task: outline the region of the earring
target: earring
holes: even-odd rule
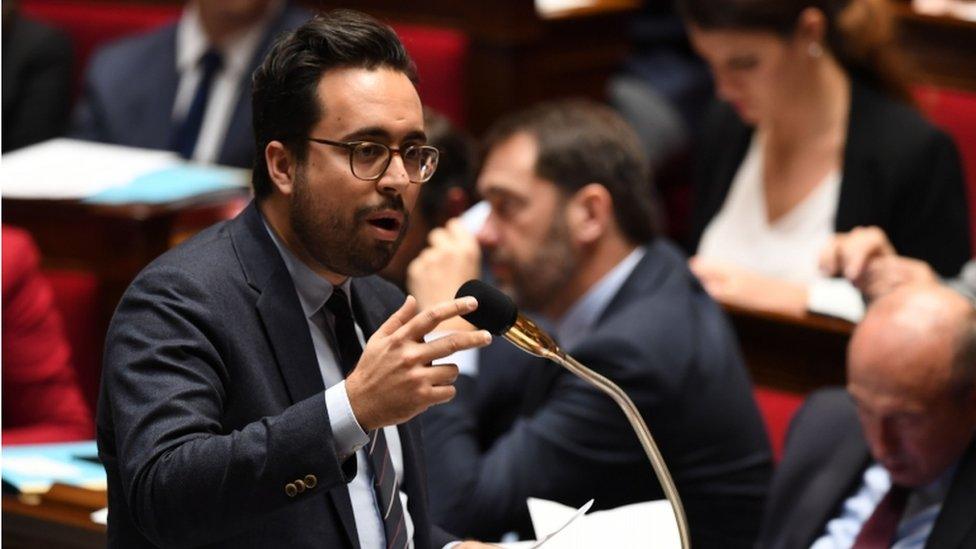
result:
[[[817,58],[821,57],[823,54],[823,49],[818,42],[810,42],[807,49],[807,52],[810,57]]]

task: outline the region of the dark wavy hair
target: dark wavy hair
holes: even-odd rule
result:
[[[785,38],[794,33],[801,13],[807,8],[816,8],[824,14],[827,24],[825,45],[847,72],[884,91],[891,96],[909,103],[913,102],[906,81],[902,59],[896,54],[893,39],[894,22],[885,0],[676,0],[677,10],[686,21],[704,30],[737,30],[770,32]]]
[[[252,179],[255,197],[260,199],[268,195],[273,188],[263,152],[270,141],[279,140],[301,163],[307,158],[308,146],[306,139],[311,129],[322,117],[317,91],[318,83],[325,72],[333,68],[348,67],[371,69],[383,67],[400,71],[416,82],[416,67],[398,37],[390,27],[367,15],[351,10],[337,10],[314,17],[294,31],[280,36],[252,78],[253,125],[256,150]]]

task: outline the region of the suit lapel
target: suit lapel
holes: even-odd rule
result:
[[[962,547],[967,539],[967,534],[970,542],[976,538],[976,472],[976,439],[975,437],[960,462],[959,467],[953,480],[948,493],[925,546],[927,548],[936,549]]]
[[[290,275],[264,224],[256,203],[252,202],[234,222],[232,233],[235,248],[249,284],[260,293],[256,306],[292,404],[310,397],[324,390],[324,386],[305,317]],[[343,525],[350,546],[359,549],[359,540],[349,493],[345,485],[328,491],[329,496]]]
[[[847,432],[844,438],[815,476],[809,482],[805,491],[796,498],[796,510],[791,514],[792,518],[784,531],[792,532],[792,542],[782,545],[786,547],[809,547],[821,533],[827,522],[833,518],[841,503],[850,494],[870,460],[870,455],[859,427]]]

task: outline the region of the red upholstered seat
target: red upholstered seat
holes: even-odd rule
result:
[[[46,270],[43,274],[50,283],[53,291],[54,303],[61,315],[67,339],[72,352],[72,362],[82,394],[91,411],[96,409],[100,378],[102,348],[105,336],[100,307],[101,301],[99,279],[92,273],[81,271],[57,270]]]
[[[775,462],[779,462],[782,456],[786,435],[793,416],[804,400],[804,395],[755,385],[753,393],[767,429]]]
[[[972,235],[974,246],[976,246],[976,93],[930,87],[919,87],[915,92],[920,106],[932,122],[943,129],[954,138],[961,154],[965,178],[967,182]]]
[[[458,126],[464,126],[466,108],[464,83],[469,44],[466,35],[459,31],[450,29],[400,24],[392,24],[395,30],[402,40],[417,66],[420,81],[418,86],[420,95],[424,104],[432,107],[448,117]]]

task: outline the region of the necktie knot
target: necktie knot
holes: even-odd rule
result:
[[[328,310],[333,314],[336,319],[352,320],[352,314],[349,305],[348,299],[344,291],[339,288],[334,288],[332,294],[327,301],[325,305]]]
[[[220,52],[214,49],[208,49],[200,58],[198,63],[205,75],[212,74],[218,71],[223,66],[223,58]]]

